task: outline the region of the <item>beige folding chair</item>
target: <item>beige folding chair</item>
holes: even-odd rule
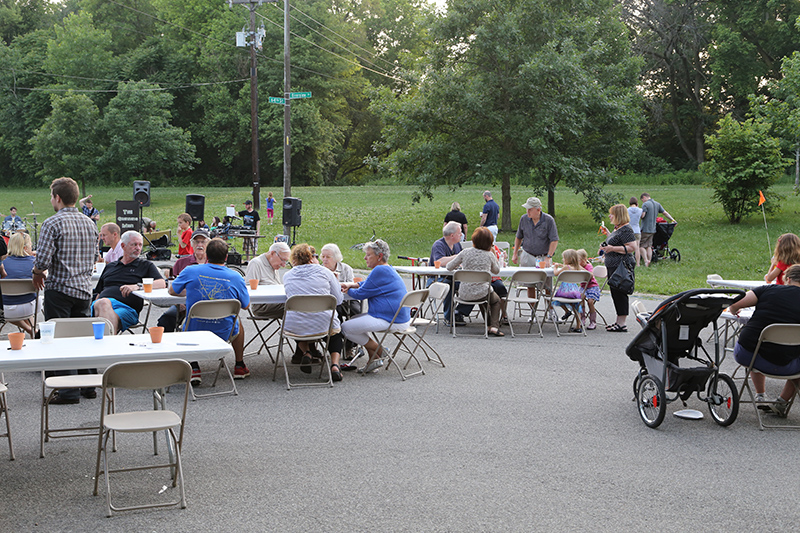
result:
[[[510,249],[510,243],[506,241],[496,241],[495,244],[501,251]]]
[[[454,316],[457,304],[477,305],[481,307],[484,315],[484,337],[488,339],[489,303],[489,296],[491,289],[491,273],[484,271],[456,270],[453,276],[453,289],[451,292],[451,310]],[[455,288],[456,282],[467,283],[485,283],[487,288],[487,292],[484,298],[477,300],[466,300],[459,297]],[[456,338],[456,329],[455,320],[451,320],[451,326],[452,336]]]
[[[290,297],[286,300],[280,335],[278,352],[273,371],[273,381],[275,381],[279,365],[283,367],[286,381],[287,390],[291,390],[292,386],[297,387],[326,386],[334,387],[330,370],[330,358],[327,348],[329,344],[337,304],[335,296],[328,295],[298,295]],[[323,374],[327,368],[327,380],[322,382],[306,383],[291,383],[288,368],[291,362],[287,363],[287,359],[284,353],[284,347],[289,345],[289,339],[298,342],[312,342],[325,339],[325,345],[322,349],[323,358],[320,367],[319,379]],[[326,331],[307,334],[296,334],[286,329],[286,317],[288,312],[315,313],[321,313],[326,312],[330,313],[330,319]]]
[[[408,337],[413,343],[413,338],[417,336],[417,331],[412,319],[406,329],[400,330],[392,329],[402,309],[406,308],[411,309],[415,308],[420,309],[429,295],[429,288],[408,292],[401,302],[388,328],[384,330],[373,332],[373,336],[380,346],[385,347],[387,337],[391,334],[396,338],[397,342],[393,350],[382,355],[390,361],[384,368],[388,369],[392,364],[397,367],[403,381],[412,376],[426,374],[421,364],[415,353],[420,343],[418,342],[412,347],[405,343]],[[400,350],[410,356],[401,369],[397,361]],[[412,360],[417,364],[418,370],[408,374],[404,372]]]
[[[434,282],[427,288],[428,292],[428,297],[426,302],[418,308],[418,314],[411,319],[411,325],[417,330],[413,337],[417,339],[415,350],[421,348],[428,361],[440,364],[444,369],[445,365],[440,355],[424,338],[431,325],[436,324],[438,332],[439,314],[444,302],[450,287],[448,284],[440,282]],[[435,359],[431,357],[430,351],[435,357]]]
[[[269,346],[269,341],[274,337],[280,333],[281,325],[281,319],[277,318],[257,316],[252,311],[252,304],[248,309],[249,316],[246,318],[253,323],[256,330],[256,335],[252,336],[247,342],[244,347],[245,353],[245,357],[251,357],[260,354],[264,349],[274,365],[275,360],[271,348],[275,349],[279,348],[277,344]],[[249,352],[246,351],[249,346],[254,343],[258,343],[260,339],[260,344],[257,350]],[[267,334],[267,330],[273,326],[277,327],[271,332]]]
[[[39,296],[39,290],[34,287],[32,279],[0,279],[0,293],[5,296],[21,296],[31,294],[35,294],[35,304],[33,314],[14,319],[16,321],[21,321],[28,320],[32,321],[32,331],[36,331],[38,313],[40,301]],[[21,332],[23,330],[19,328]]]
[[[547,280],[547,273],[543,270],[531,271],[517,270],[512,276],[507,298],[506,305],[508,310],[508,304],[512,303],[512,312],[509,324],[512,338],[516,336],[513,327],[513,322],[518,310],[521,317],[524,317],[522,311],[524,307],[529,307],[531,315],[527,334],[531,334],[532,327],[535,322],[539,330],[540,339],[543,337],[542,325],[536,315],[541,295]],[[536,289],[536,297],[529,297],[527,290],[530,286]]]
[[[120,511],[180,505],[184,509],[186,505],[181,455],[192,368],[185,360],[171,360],[126,362],[113,364],[107,368],[102,378],[103,402],[101,409],[93,496],[97,496],[100,474],[105,475],[107,516],[111,516],[112,511]],[[180,499],[169,501],[122,507],[113,506],[111,493],[110,474],[169,467],[172,480],[172,487],[176,487],[180,479]],[[109,469],[108,458],[108,436],[119,433],[155,433],[163,430],[166,434],[170,458],[167,463]],[[110,413],[106,403],[111,390],[158,391],[162,398],[164,389],[174,385],[185,385],[180,414],[163,408],[163,404],[155,404],[152,410],[120,412]],[[100,465],[101,453],[103,460],[102,471]]]
[[[5,437],[8,439],[8,443],[10,456],[10,460],[14,460],[15,458],[13,450],[12,440],[9,417],[7,398],[6,394],[8,390],[6,384],[2,382],[0,377],[0,414],[5,417],[5,422],[6,428],[5,433],[0,433],[0,438]]]
[[[233,338],[241,306],[240,300],[232,299],[222,299],[220,300],[204,300],[194,303],[188,311],[184,324],[183,331],[188,331],[192,320],[210,320],[219,321],[230,317],[234,318],[231,330],[226,341],[230,344]],[[224,369],[227,374],[232,386],[231,390],[200,394],[195,393],[194,386],[190,386],[190,391],[193,401],[202,398],[229,394],[238,395],[234,378],[223,356],[219,360],[211,387],[215,387],[221,371]],[[213,371],[201,371],[201,375],[209,374]],[[244,335],[243,327],[238,334]]]
[[[776,401],[757,402],[749,383],[750,376],[753,371],[758,372],[769,378],[784,380],[794,380],[800,378],[800,373],[792,375],[775,375],[764,372],[753,367],[755,361],[761,350],[763,343],[771,343],[786,346],[800,346],[800,324],[771,324],[762,330],[752,358],[748,366],[741,365],[737,370],[745,367],[745,373],[742,385],[739,391],[740,400],[746,388],[755,410],[759,424],[759,428],[762,432],[765,428],[776,429],[800,429],[799,425],[773,424],[764,424],[758,405],[775,405]],[[789,400],[784,417],[788,415],[795,400],[800,392],[795,384],[795,392]]]
[[[102,388],[102,374],[83,374],[45,377],[45,371],[41,372],[42,384],[40,433],[40,458],[44,458],[44,444],[52,439],[94,436],[100,426],[80,426],[68,428],[58,428],[54,429],[50,427],[50,402],[58,391],[65,389],[80,388]],[[113,335],[113,327],[108,320],[96,317],[76,317],[51,319],[56,325],[54,334],[56,338],[94,337],[92,322],[105,322],[105,335]],[[113,397],[109,399],[109,407],[113,407]]]
[[[586,331],[581,318],[581,309],[585,302],[585,288],[591,279],[592,273],[584,270],[577,271],[573,270],[563,270],[557,277],[554,283],[553,289],[550,295],[545,295],[545,300],[547,303],[545,311],[545,316],[555,316],[554,304],[559,303],[564,307],[568,307],[572,312],[572,324],[576,323],[580,325],[580,331],[586,337]],[[580,298],[568,298],[556,296],[561,285],[566,283],[576,284],[580,289]],[[555,325],[557,336],[561,337],[557,321]]]
[[[598,265],[593,267],[593,274],[595,278],[598,282],[602,279],[602,284],[600,287],[600,291],[601,293],[607,282],[608,272],[606,265]],[[605,326],[609,325],[607,321],[598,308],[598,306],[595,306],[595,311],[602,320]]]

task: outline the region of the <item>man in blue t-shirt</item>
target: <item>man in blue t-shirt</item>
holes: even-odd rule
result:
[[[169,288],[170,295],[186,295],[186,307],[189,311],[194,303],[205,300],[236,299],[240,301],[242,309],[247,309],[250,304],[249,292],[243,277],[238,273],[228,268],[224,265],[228,252],[228,244],[220,238],[213,238],[206,246],[207,263],[189,266],[182,271]],[[249,376],[249,371],[243,361],[244,339],[243,329],[240,319],[228,318],[220,320],[193,319],[188,325],[188,331],[206,330],[213,332],[227,342],[233,327],[233,335],[231,342],[235,356],[234,379],[242,379]],[[199,367],[193,362],[192,385],[200,384]]]
[[[481,215],[481,226],[487,227],[493,234],[496,238],[498,233],[498,226],[497,226],[500,209],[498,204],[493,200],[491,192],[487,190],[483,194],[485,202]]]

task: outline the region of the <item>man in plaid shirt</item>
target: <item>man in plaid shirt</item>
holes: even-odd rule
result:
[[[51,202],[56,214],[46,219],[41,228],[33,271],[33,282],[37,289],[44,289],[44,303],[43,310],[45,319],[91,316],[90,309],[92,294],[91,278],[93,266],[97,258],[98,231],[94,222],[75,207],[79,194],[78,185],[72,178],[62,177],[51,182]],[[62,391],[51,403],[79,403],[78,389]],[[86,398],[96,397],[95,389],[84,389],[82,393]],[[58,371],[51,375],[75,375],[77,371]]]

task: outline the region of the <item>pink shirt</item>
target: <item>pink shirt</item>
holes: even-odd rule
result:
[[[106,254],[104,259],[106,263],[110,263],[118,260],[123,257],[123,251],[121,245],[121,241],[118,241],[115,247],[109,250]]]

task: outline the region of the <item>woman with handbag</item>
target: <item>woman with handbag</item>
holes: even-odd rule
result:
[[[634,232],[630,225],[630,221],[627,208],[621,204],[616,204],[609,209],[609,218],[614,230],[600,248],[599,253],[605,257],[605,264],[610,275],[609,280],[610,293],[614,304],[616,315],[616,322],[607,326],[606,330],[612,332],[627,332],[626,322],[629,309],[629,301],[628,297],[633,291],[634,272],[635,260],[632,255],[637,245]]]

